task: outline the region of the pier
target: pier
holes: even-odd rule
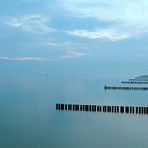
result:
[[[99,105],[88,105],[72,104],[65,104],[57,103],[56,106],[56,110],[67,111],[78,111],[93,112],[104,112],[122,114],[144,114],[148,115],[148,107],[136,106],[116,106],[118,105],[114,106],[104,105],[105,106]]]
[[[148,87],[132,87],[118,86],[104,86],[104,89],[107,90],[137,90],[148,91]]]

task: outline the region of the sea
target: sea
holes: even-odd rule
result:
[[[0,148],[110,148],[148,148],[148,115],[132,114],[123,114],[96,112],[65,111],[56,110],[56,103],[85,104],[107,105],[140,106],[148,106],[148,91],[122,90],[104,90],[104,85],[119,86],[144,86],[141,84],[121,84],[121,81],[129,79],[130,75],[114,75],[107,73],[102,74],[88,71],[89,72],[63,72],[61,69],[54,72],[51,67],[49,70],[47,65],[43,70],[38,64],[35,68],[29,68],[16,63],[11,65],[10,61],[9,63],[0,66],[6,67],[1,70],[0,85]],[[33,65],[27,64],[31,67]],[[146,88],[147,84],[144,85]]]

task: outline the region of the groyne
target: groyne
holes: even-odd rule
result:
[[[122,84],[148,84],[148,82],[142,81],[121,81]]]
[[[104,89],[107,90],[137,90],[148,91],[148,87],[132,87],[118,86],[106,86],[105,84]]]
[[[103,112],[114,113],[129,114],[147,114],[148,116],[148,107],[136,106],[119,106],[115,105],[117,106],[103,105],[104,106],[100,105],[89,105],[73,104],[65,104],[57,103],[56,106],[56,110],[67,111],[79,111],[94,112]]]

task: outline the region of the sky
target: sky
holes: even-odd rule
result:
[[[117,74],[146,74],[147,70],[148,48],[148,2],[145,0],[110,0],[66,0],[6,0],[0,2],[0,59],[1,68],[11,67],[12,63],[25,65],[28,64],[32,66],[32,62],[37,65],[47,65],[54,67],[53,69],[59,69],[65,71],[94,72],[102,74],[116,73]]]

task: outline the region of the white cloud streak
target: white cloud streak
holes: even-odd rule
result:
[[[51,29],[48,25],[48,21],[50,21],[46,18],[42,16],[38,15],[25,15],[27,16],[23,16],[16,18],[9,18],[6,22],[6,24],[14,28],[21,29],[25,31],[37,33],[48,33],[56,30],[52,28]]]
[[[74,59],[81,58],[87,55],[86,53],[79,52],[75,52],[71,51],[66,54],[65,55],[54,58],[44,57],[14,57],[4,56],[0,56],[0,60],[7,61],[33,61],[40,62],[44,62],[48,61],[46,62],[50,61],[48,62],[52,61],[56,61],[64,59]]]
[[[0,60],[4,60],[13,61],[54,61],[54,59],[45,57],[10,57],[4,56],[0,56]]]
[[[58,59],[68,59],[77,58],[81,58],[87,55],[86,53],[80,52],[69,51],[68,54],[67,54],[63,56],[58,57]]]
[[[85,37],[91,39],[100,39],[100,38],[109,40],[114,41],[125,39],[130,37],[130,34],[124,33],[122,33],[116,30],[110,29],[102,29],[102,30],[97,29],[93,31],[83,30],[81,30],[67,31],[68,34],[74,35],[82,37]]]
[[[90,30],[79,30],[79,29],[69,32],[71,34],[92,39],[101,38],[113,41],[120,40],[133,37],[138,37],[144,34],[148,33],[148,1],[144,0],[138,1],[140,0],[126,0],[122,1],[114,0],[108,1],[110,0],[81,0],[77,1],[71,0],[62,0],[62,6],[68,10],[72,12],[72,14],[78,17],[88,18],[92,18],[98,21],[106,23],[106,28],[103,27],[98,25],[98,29],[97,27],[94,32],[91,30],[95,28],[91,28]]]

